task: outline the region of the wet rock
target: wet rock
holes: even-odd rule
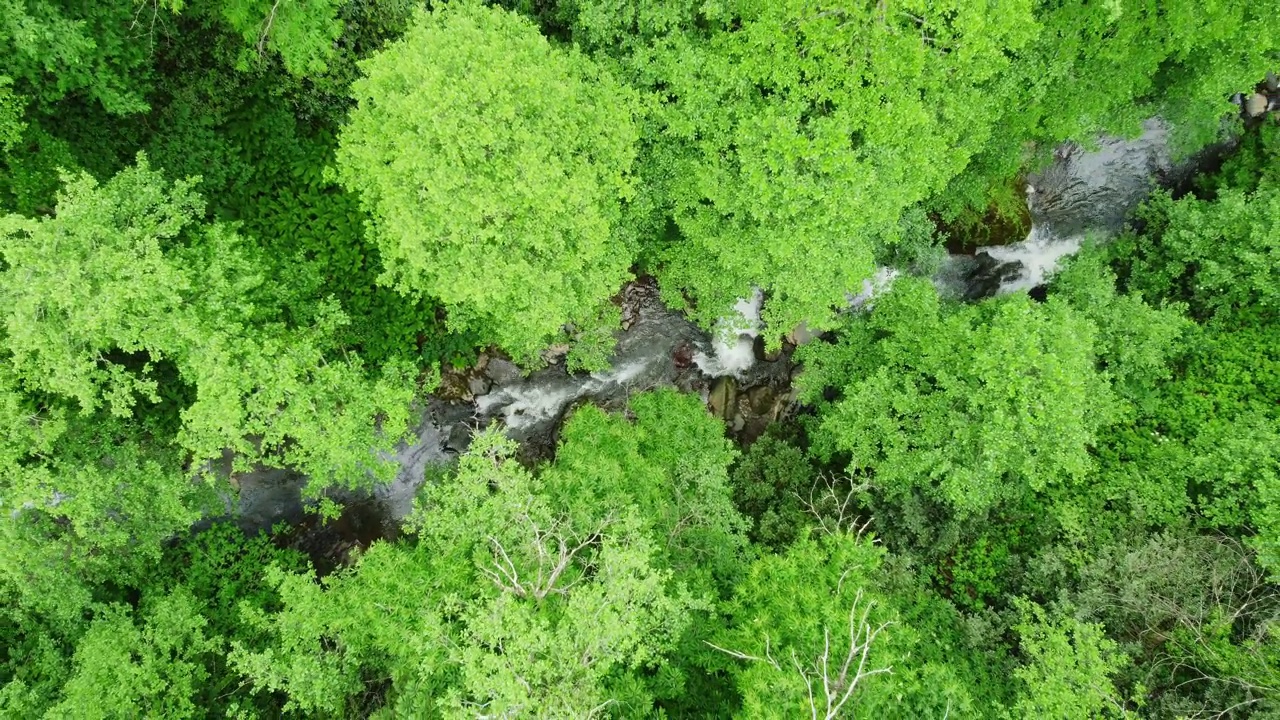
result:
[[[1265,86],[1268,91],[1272,93],[1280,92],[1280,76],[1273,72],[1268,72],[1265,81]]]
[[[306,477],[293,471],[259,466],[253,470],[237,475],[239,510],[236,520],[243,529],[251,532],[270,527],[277,522],[284,521],[292,524],[300,522],[305,513],[301,495],[307,481]]]
[[[490,358],[485,369],[485,373],[492,382],[499,386],[509,385],[520,380],[522,376],[520,368],[511,361],[501,358]]]
[[[775,390],[771,387],[766,385],[750,389],[747,393],[747,399],[748,409],[751,414],[758,416],[773,416],[777,397]]]
[[[965,279],[963,297],[967,300],[976,300],[995,295],[1003,283],[1018,278],[1024,268],[1020,261],[1006,262],[997,259],[987,252],[983,251],[976,254],[973,259],[973,267]]]
[[[621,318],[621,326],[624,332],[629,330],[641,320],[645,307],[659,302],[659,292],[656,280],[651,277],[641,277],[626,284],[620,293],[613,299],[613,303],[619,307]]]
[[[559,363],[568,353],[570,349],[569,345],[565,343],[559,343],[551,346],[545,349],[541,354],[542,359],[549,365]]]
[[[791,387],[786,394],[786,395],[781,398],[781,402],[783,403],[785,408],[789,408],[799,402],[800,394],[799,388]]]
[[[807,344],[817,337],[817,334],[812,331],[808,328],[806,323],[801,322],[787,334],[787,342],[797,347]]]
[[[448,451],[458,454],[464,453],[471,443],[473,433],[470,427],[463,423],[458,423],[449,428],[448,432],[443,444],[443,448]]]
[[[488,377],[480,374],[472,375],[468,380],[468,388],[471,394],[476,397],[484,395],[488,393],[491,387],[491,383]]]
[[[753,354],[758,361],[767,362],[776,362],[782,355],[781,347],[773,350],[768,350],[764,336],[756,336],[753,342]]]
[[[713,414],[725,420],[731,419],[736,413],[738,390],[737,382],[731,377],[720,377],[711,388],[707,402],[710,409]]]
[[[732,416],[724,418],[728,424],[730,432],[742,443],[750,444],[763,435],[770,425],[779,421],[786,415],[794,403],[796,395],[793,390],[785,385],[771,382],[740,389],[734,406],[724,412]]]
[[[1244,107],[1244,112],[1251,117],[1257,117],[1266,112],[1268,101],[1267,96],[1261,93],[1256,93],[1245,100]]]
[[[473,398],[469,385],[469,375],[465,372],[459,371],[449,367],[442,372],[440,383],[435,392],[436,396],[448,402],[470,402]]]
[[[640,310],[638,306],[635,302],[628,302],[624,294],[623,304],[620,309],[621,325],[624,332],[630,329],[638,320],[640,316]]]
[[[678,346],[674,351],[672,355],[673,366],[678,370],[685,370],[693,367],[695,351],[694,347],[691,343],[685,342]]]

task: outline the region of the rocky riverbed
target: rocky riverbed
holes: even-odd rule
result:
[[[300,544],[317,556],[341,559],[350,549],[396,533],[420,487],[467,448],[475,431],[496,423],[521,444],[524,460],[535,461],[552,455],[564,416],[582,402],[620,410],[632,394],[661,386],[699,394],[733,437],[747,444],[798,408],[792,382],[799,370],[792,358],[796,346],[816,339],[804,326],[792,330],[779,353],[765,354],[757,326],[762,295],[742,299],[714,336],[662,305],[654,279],[644,277],[627,285],[616,298],[625,320],[608,370],[573,375],[564,369],[564,347],[548,350],[548,366],[528,374],[499,354],[483,354],[470,369],[445,371],[440,387],[420,408],[420,422],[390,459],[399,467],[394,481],[362,493],[332,491],[330,497],[345,504],[347,510],[337,522],[322,526],[307,514],[300,495],[307,479],[290,471],[265,469],[232,478],[239,491],[237,521],[248,530],[265,529],[282,520],[295,525]],[[1174,164],[1167,145],[1168,129],[1160,120],[1150,120],[1136,139],[1102,138],[1095,148],[1061,145],[1051,166],[1028,177],[1026,190],[1033,227],[1025,241],[954,256],[934,280],[945,293],[969,299],[1031,288],[1041,283],[1062,256],[1076,251],[1087,235],[1117,232],[1129,211],[1157,184],[1176,185],[1190,175],[1204,158]],[[1273,73],[1250,94],[1234,97],[1248,123],[1280,119],[1280,81]],[[866,306],[873,295],[891,285],[894,273],[885,268],[849,297],[851,312]]]
[[[704,368],[726,346],[737,346],[734,338],[718,340],[660,302],[655,280],[643,278],[628,284],[618,297],[626,322],[607,371],[571,375],[565,369],[562,356],[553,356],[551,365],[526,375],[511,361],[497,354],[483,354],[472,368],[445,371],[439,389],[422,405],[419,425],[412,430],[412,442],[401,444],[391,459],[399,466],[395,480],[365,493],[332,490],[328,496],[348,506],[342,520],[329,528],[307,526],[307,546],[344,547],[395,534],[400,520],[410,512],[417,490],[432,477],[433,468],[445,465],[466,450],[475,432],[496,422],[521,445],[523,458],[531,462],[551,456],[564,416],[585,401],[611,409],[622,409],[632,394],[657,387],[670,387],[701,395],[712,412],[725,420],[729,433],[747,443],[757,438],[769,424],[785,417],[796,406],[791,384],[797,369],[791,358],[796,344],[814,339],[804,327],[791,334],[779,353],[765,354],[762,340],[745,331],[740,338],[750,347],[751,359],[729,372],[709,374]],[[305,523],[306,513],[300,495],[307,478],[284,470],[264,469],[235,477],[240,494],[238,522],[248,531],[270,528],[275,522]]]

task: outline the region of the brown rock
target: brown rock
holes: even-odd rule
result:
[[[689,343],[685,342],[678,346],[673,352],[672,358],[674,367],[679,370],[689,369],[694,363],[694,349]]]
[[[1266,96],[1260,93],[1256,93],[1245,100],[1244,109],[1245,113],[1251,117],[1257,117],[1261,115],[1266,111],[1268,100]]]
[[[550,346],[543,351],[541,355],[542,359],[549,364],[554,364],[560,361],[568,354],[570,347],[568,344],[563,343]]]
[[[716,380],[711,388],[708,400],[708,406],[712,413],[720,418],[728,420],[735,414],[738,394],[737,382],[732,377],[723,377]]]
[[[449,368],[442,372],[440,383],[436,390],[435,395],[446,401],[452,402],[461,401],[469,401],[474,399],[469,387],[469,379],[467,375]]]
[[[792,345],[801,346],[811,342],[817,335],[808,328],[806,323],[802,322],[788,334],[787,339]]]

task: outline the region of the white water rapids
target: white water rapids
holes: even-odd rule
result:
[[[1028,177],[1027,202],[1033,225],[1025,241],[1002,246],[980,248],[974,256],[953,256],[936,280],[941,289],[971,300],[988,295],[1028,290],[1044,283],[1057,267],[1060,259],[1079,250],[1088,236],[1104,237],[1120,230],[1128,213],[1147,196],[1157,179],[1165,177],[1174,169],[1168,144],[1168,128],[1159,119],[1145,121],[1141,135],[1131,139],[1103,137],[1092,150],[1072,143],[1057,148],[1052,165]]]
[[[633,393],[661,385],[681,384],[690,374],[761,381],[761,373],[780,363],[757,363],[754,350],[764,296],[759,290],[739,300],[710,336],[659,303],[655,293],[637,303],[639,317],[620,337],[608,371],[570,376],[558,365],[523,377],[490,375],[494,387],[470,404],[451,404],[432,399],[426,406],[412,443],[400,445],[393,458],[400,468],[394,481],[363,495],[336,495],[344,501],[374,503],[375,513],[391,526],[411,510],[413,498],[428,474],[428,466],[445,462],[465,448],[473,431],[496,420],[503,423],[509,435],[523,443],[553,445],[557,426],[566,409],[582,399],[617,406]],[[1164,124],[1149,120],[1140,137],[1128,140],[1104,137],[1092,151],[1072,145],[1060,147],[1052,165],[1029,178],[1028,204],[1034,224],[1026,240],[1006,246],[981,249],[976,256],[954,256],[934,281],[949,294],[970,298],[1025,290],[1043,283],[1062,257],[1078,250],[1087,234],[1111,234],[1120,228],[1127,213],[1148,193],[1154,179],[1171,170]],[[240,476],[240,522],[247,528],[263,528],[283,518],[295,519],[301,514],[300,489],[306,479],[288,471],[268,470]],[[865,309],[892,284],[897,271],[882,268],[847,297],[852,310]],[[683,365],[677,358],[687,353],[689,362]]]

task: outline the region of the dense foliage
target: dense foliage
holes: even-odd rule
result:
[[[424,293],[445,302],[453,328],[477,328],[521,359],[532,359],[555,338],[564,323],[588,323],[626,278],[631,253],[619,235],[620,201],[631,194],[628,176],[636,141],[628,93],[580,53],[551,46],[532,23],[504,11],[465,4],[421,15],[403,38],[361,65],[365,75],[351,87],[358,104],[343,131],[337,159],[342,184],[362,197],[385,265],[383,280],[406,294]]]
[[[1280,15],[1260,1],[1129,0],[813,2],[809,0],[389,0],[0,0],[0,716],[18,718],[524,717],[1229,718],[1280,716],[1280,125],[1271,116],[1242,125],[1229,99],[1280,67]],[[538,457],[494,427],[478,428],[454,463],[431,468],[404,523],[370,532],[334,499],[366,496],[398,471],[388,452],[408,437],[443,371],[453,380],[480,355],[595,370],[606,364],[622,317],[619,293],[635,273],[655,276],[664,301],[709,330],[743,298],[762,297],[762,354],[775,353],[793,327],[830,334],[786,353],[801,364],[789,413],[749,446],[737,446],[695,393],[647,388],[612,410],[576,403]],[[971,239],[1020,216],[1022,177],[1062,143],[1133,131],[1150,116],[1164,117],[1183,156],[1232,134],[1231,153],[1178,192],[1156,190],[1118,237],[1088,244],[1037,293],[961,302],[941,295],[927,276],[950,232]],[[234,520],[249,477],[299,486],[308,511],[299,523],[247,534]],[[849,300],[883,263],[904,274],[855,313]]]

